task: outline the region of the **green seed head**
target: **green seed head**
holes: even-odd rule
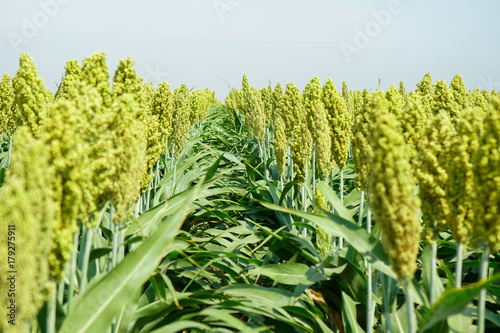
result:
[[[423,104],[422,97],[417,94],[408,96],[408,102],[400,117],[404,139],[408,146],[410,157],[410,162],[414,171],[419,167],[417,145],[424,133],[424,131],[429,120],[428,115]]]
[[[0,311],[3,318],[0,322],[0,332],[25,332],[27,323],[35,317],[43,305],[51,296],[51,285],[56,280],[51,277],[59,277],[61,273],[61,266],[54,267],[53,254],[54,249],[53,238],[61,235],[56,233],[60,220],[60,215],[58,202],[60,194],[54,192],[53,183],[56,177],[55,171],[50,162],[50,156],[43,142],[33,137],[29,128],[21,125],[17,130],[14,136],[14,143],[11,162],[6,178],[0,193],[0,219],[1,223],[0,234],[3,240],[0,249],[0,262],[4,269],[4,275],[0,281],[0,302],[4,305]],[[10,325],[7,320],[9,297],[10,282],[5,272],[8,268],[7,258],[14,256],[8,253],[7,241],[9,236],[8,229],[10,225],[15,226],[15,240],[11,239],[15,244],[16,290],[15,300],[16,308],[16,326]],[[71,252],[71,236],[68,244]]]
[[[337,92],[331,79],[327,79],[326,83],[323,89],[324,93],[323,100],[328,117],[330,126],[331,146],[331,155],[336,164],[341,168],[344,166],[347,160],[351,136],[351,116],[344,99],[341,94]]]
[[[115,99],[110,109],[106,119],[107,131],[103,133],[103,142],[107,149],[102,149],[102,153],[99,157],[100,160],[112,161],[98,173],[98,181],[106,184],[103,198],[111,199],[115,209],[115,217],[114,222],[118,223],[128,214],[132,211],[141,189],[141,179],[146,168],[147,158],[146,152],[147,146],[147,140],[146,136],[147,130],[146,126],[143,121],[139,118],[142,111],[133,96],[129,94],[125,94]]]
[[[484,93],[478,89],[476,89],[470,94],[469,98],[470,104],[474,107],[479,107],[484,111],[482,112],[486,113],[489,111],[489,101],[490,97],[488,97],[488,94]]]
[[[450,211],[448,223],[454,238],[457,242],[468,243],[475,223],[474,212],[473,208],[476,202],[475,195],[474,178],[474,174],[472,162],[472,157],[479,147],[479,138],[482,134],[482,128],[484,115],[481,108],[471,108],[463,111],[456,124],[456,135],[452,140],[450,147],[450,158],[448,170],[448,180],[446,189],[448,198],[448,202]]]
[[[479,147],[473,158],[473,166],[474,182],[476,190],[476,202],[475,207],[474,235],[490,245],[492,252],[496,252],[500,250],[500,146],[500,99],[497,97],[492,98],[489,110],[484,119],[483,127],[484,131],[479,138]]]
[[[153,107],[153,114],[158,116],[162,135],[161,140],[166,144],[172,132],[172,120],[174,111],[173,108],[173,96],[169,85],[166,81],[159,84],[154,96]]]
[[[324,258],[332,254],[332,243],[331,239],[333,238],[318,227],[315,235],[316,237],[316,241],[315,243],[320,255]],[[315,196],[315,200],[316,206],[315,213],[319,215],[324,216],[324,211],[329,211],[328,206],[326,199],[320,191],[316,189]]]
[[[459,117],[459,112],[460,112],[458,104],[455,102],[454,95],[448,87],[445,81],[440,80],[435,84],[433,99],[431,103],[433,114],[437,114],[439,111],[443,110],[448,113],[453,122]]]
[[[65,72],[63,80],[57,94],[57,99],[62,98],[68,98],[69,91],[75,83],[81,80],[81,75],[82,69],[77,60],[71,60],[66,63]]]
[[[315,133],[315,114],[316,108],[318,103],[322,103],[322,97],[323,91],[319,79],[315,75],[311,80],[306,86],[303,94],[304,102],[304,106],[306,113],[306,119],[310,133]]]
[[[432,85],[432,79],[430,73],[426,73],[422,79],[418,84],[417,82],[417,92],[422,98],[422,103],[425,109],[427,114],[432,115],[432,111],[431,104],[433,97],[434,93],[434,89]]]
[[[345,81],[343,81],[342,86],[342,96],[346,104],[348,110],[352,115],[353,111],[353,98],[352,94],[347,85]]]
[[[232,89],[226,98],[225,103],[225,105],[232,123],[234,123],[236,119],[236,113],[240,106],[239,104],[241,100],[240,92],[236,89]]]
[[[119,65],[115,72],[113,79],[113,92],[116,96],[120,96],[126,93],[129,93],[136,97],[139,101],[143,89],[143,85],[142,83],[143,79],[138,76],[134,67],[135,62],[129,57],[127,59],[121,60]]]
[[[401,115],[404,102],[403,98],[400,93],[392,83],[389,88],[386,92],[386,97],[389,102],[389,111],[398,117],[402,116]]]
[[[371,109],[372,132],[370,130],[368,139],[373,151],[370,160],[369,182],[370,204],[376,219],[376,223],[380,226],[383,236],[383,246],[389,257],[396,273],[401,280],[412,277],[417,267],[416,262],[419,249],[420,229],[420,224],[417,217],[419,202],[418,198],[413,195],[414,189],[414,181],[409,160],[409,155],[397,117],[389,112],[389,104],[381,94],[375,92],[375,96],[369,104],[373,105],[376,101],[380,101],[380,105],[376,108]]]
[[[285,124],[283,120],[280,115],[277,115],[274,125],[274,151],[278,172],[281,175],[283,175],[283,172],[286,161],[286,155],[288,143],[287,138],[285,134]]]
[[[0,83],[0,133],[5,133],[10,137],[16,128],[17,125],[14,119],[15,114],[15,103],[14,105],[15,98],[15,94],[13,86],[11,82],[11,78],[8,74],[4,74]]]
[[[247,95],[247,107],[248,107],[245,119],[247,126],[256,138],[261,141],[264,140],[266,129],[266,116],[264,108],[264,104],[261,98],[260,91],[252,87],[250,91]]]
[[[315,110],[314,115],[315,126],[316,130],[314,134],[316,161],[319,171],[322,177],[326,177],[330,169],[331,165],[331,146],[332,142],[330,134],[330,130],[328,118],[326,111],[322,103],[318,103]]]
[[[388,103],[383,93],[377,90],[374,94],[366,94],[366,101],[360,111],[356,116],[353,126],[353,156],[356,175],[356,183],[357,187],[363,190],[368,190],[368,175],[370,167],[369,160],[371,152],[371,146],[369,145],[368,136],[370,132],[370,112],[377,112],[378,108],[386,103]]]
[[[27,125],[36,137],[39,133],[39,128],[47,114],[48,103],[53,99],[52,93],[44,87],[44,81],[38,76],[36,68],[31,57],[26,52],[20,55],[20,66],[18,71],[12,80],[14,91],[15,89],[15,105],[16,103],[14,118],[17,124],[22,125]]]
[[[292,83],[288,83],[285,92],[281,98],[278,108],[278,113],[284,121],[286,126],[286,136],[289,137],[291,136],[291,132],[294,124],[301,121],[305,121],[305,116],[301,93],[300,92],[297,86]]]
[[[271,86],[269,83],[268,87],[264,87],[260,90],[261,98],[263,104],[265,117],[266,119],[266,127],[271,125],[272,122],[274,118],[273,109],[273,91]]]
[[[426,232],[427,241],[431,241],[433,236],[438,232],[445,230],[450,212],[446,192],[446,186],[448,179],[447,173],[450,159],[450,146],[453,138],[456,134],[450,118],[446,111],[440,111],[432,121],[428,125],[423,135],[418,144],[419,166],[416,173],[419,183],[419,193],[422,203],[422,211]]]
[[[91,87],[95,87],[98,91],[102,98],[104,107],[110,107],[113,102],[112,94],[109,82],[109,73],[107,64],[106,59],[106,54],[96,51],[92,56],[85,58],[82,62],[83,64],[81,77],[82,81],[83,81]]]
[[[303,98],[297,86],[292,83],[288,83],[284,94],[280,102],[278,112],[285,122],[286,128],[285,133],[288,138],[294,164],[294,169],[297,173],[297,177],[300,181],[304,181],[306,165],[311,157],[312,143],[312,136],[308,128],[306,120],[306,115],[303,103]]]
[[[278,82],[273,92],[272,96],[273,118],[277,115],[278,110],[281,99],[283,96],[283,90],[281,84]]]
[[[172,137],[172,141],[175,145],[175,151],[179,153],[181,152],[187,141],[188,135],[189,130],[191,125],[190,120],[191,107],[190,102],[191,104],[190,92],[186,85],[182,84],[180,88],[175,88],[173,95],[173,105],[174,109],[173,120],[173,126]]]
[[[450,85],[450,89],[453,95],[454,100],[460,110],[462,110],[468,107],[469,105],[469,100],[468,100],[466,88],[462,78],[459,74],[456,74],[452,80]]]
[[[408,101],[407,100],[407,96],[406,91],[404,84],[404,83],[405,82],[401,81],[400,80],[399,87],[398,91],[401,96],[402,97],[404,102]]]
[[[200,89],[194,91],[191,95],[191,106],[192,110],[191,115],[191,123],[193,123],[197,120],[202,121],[206,114],[208,110],[209,104],[209,97],[205,91]]]

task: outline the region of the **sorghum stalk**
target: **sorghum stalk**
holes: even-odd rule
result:
[[[417,329],[416,320],[414,312],[415,311],[411,293],[410,290],[411,278],[406,278],[405,281],[405,302],[407,307],[408,325],[409,333],[415,333]]]
[[[57,299],[56,286],[54,282],[52,285],[52,292],[53,294],[51,298],[47,303],[46,320],[46,333],[55,333],[56,315]]]
[[[482,288],[479,293],[478,308],[478,333],[485,333],[485,313],[486,289]],[[480,272],[479,277],[480,281],[484,280],[488,277],[489,255],[490,251],[490,247],[488,243],[484,243],[480,266]]]
[[[315,143],[313,143],[312,154],[312,193],[315,193],[316,186],[315,181],[316,183],[316,168],[315,163],[316,165],[315,152]],[[313,204],[315,203],[315,199],[313,195]]]
[[[27,52],[20,55],[20,66],[18,71],[12,79],[13,87],[15,91],[15,102],[16,106],[14,116],[15,121],[19,125],[24,125],[28,126],[35,137],[39,136],[39,128],[43,121],[47,116],[48,102],[53,100],[53,95],[44,85],[44,81],[39,76],[36,68],[31,57]]]
[[[340,199],[342,206],[343,204],[343,198],[344,182],[344,178],[343,171],[344,167],[342,166],[339,171],[340,173],[340,190],[339,188],[340,195]],[[339,248],[343,248],[343,237],[341,236],[339,236],[338,242],[339,244]]]
[[[9,139],[8,155],[7,162],[7,169],[10,165],[12,150],[12,135]]]
[[[472,108],[462,111],[460,117],[456,123],[456,134],[450,147],[450,159],[448,171],[448,180],[446,189],[450,211],[448,223],[454,239],[457,243],[457,262],[455,272],[455,284],[458,289],[461,286],[462,270],[463,246],[469,243],[471,233],[473,233],[475,216],[473,207],[476,201],[475,197],[474,176],[472,158],[479,147],[479,138],[482,134],[483,129],[482,126],[484,116],[482,108]]]
[[[435,117],[433,121],[429,123],[418,145],[420,165],[416,172],[419,183],[419,194],[422,204],[422,213],[425,227],[426,239],[432,246],[431,257],[430,300],[432,305],[435,301],[433,291],[434,280],[437,274],[436,269],[437,239],[438,233],[446,229],[450,216],[450,209],[447,196],[446,187],[448,180],[448,171],[451,141],[455,134],[455,130],[447,113],[441,110]]]
[[[390,314],[391,313],[390,306],[389,301],[390,303],[390,285],[389,287],[390,282],[389,279],[390,279],[387,275],[383,274],[381,277],[382,282],[383,294],[383,308],[386,325],[385,329],[387,333],[391,333],[392,331],[392,326]]]
[[[110,206],[110,211],[109,213],[110,223],[112,230],[113,235],[112,238],[112,252],[111,269],[115,268],[117,263],[117,250],[119,223],[114,223],[114,207],[113,202],[111,199]]]
[[[82,294],[85,290],[87,282],[88,268],[91,247],[91,243],[93,235],[93,230],[94,230],[92,226],[89,226],[86,231],[85,244],[83,252],[83,257],[82,272],[80,284],[80,290]],[[90,225],[92,225],[91,222]]]
[[[483,132],[479,140],[479,147],[473,158],[473,166],[475,190],[475,194],[478,204],[473,206],[475,213],[476,220],[474,224],[474,238],[480,238],[483,244],[483,256],[481,261],[480,278],[485,279],[488,273],[488,260],[490,251],[495,254],[500,248],[500,170],[498,166],[500,162],[500,117],[500,97],[492,97],[488,112],[484,119]],[[485,326],[484,322],[485,300],[486,290],[483,289],[480,293],[478,327],[480,333],[484,332]]]
[[[363,213],[364,205],[364,198],[365,194],[363,188],[360,193],[360,204],[359,209],[358,222],[358,226],[362,226]]]
[[[429,297],[431,305],[436,301],[434,298],[433,288],[434,282],[437,277],[436,265],[437,253],[437,234],[435,234],[431,242],[431,261],[430,265],[431,273],[430,278]]]
[[[73,250],[71,254],[70,264],[69,285],[69,289],[67,301],[67,306],[66,313],[70,313],[72,306],[72,301],[75,291],[75,284],[77,265],[77,252],[79,237],[79,231],[78,231],[73,234]]]
[[[394,115],[389,112],[389,104],[382,92],[375,92],[366,104],[376,106],[370,110],[370,120],[373,124],[373,129],[368,137],[374,153],[369,160],[370,164],[369,180],[370,204],[383,235],[383,246],[400,281],[412,276],[416,269],[416,262],[419,249],[420,231],[420,224],[417,218],[417,213],[420,203],[418,198],[414,196],[414,180],[409,160],[409,153],[401,131],[400,123]]]
[[[462,277],[462,272],[463,252],[463,242],[458,242],[457,245],[457,255],[455,273],[455,288],[457,288],[457,289],[461,287]]]
[[[367,324],[367,328],[366,332],[368,333],[373,331],[374,313],[375,307],[375,303],[372,299],[372,286],[373,282],[372,271],[371,263],[365,260],[367,268]],[[366,208],[367,214],[367,221],[366,230],[368,234],[371,234],[371,215],[369,203],[369,196],[367,196],[367,201]]]

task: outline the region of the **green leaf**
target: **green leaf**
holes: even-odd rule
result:
[[[151,209],[145,212],[133,223],[130,226],[125,233],[125,237],[133,235],[137,233],[141,234],[142,236],[149,237],[156,229],[157,224],[161,222],[165,217],[180,209],[183,209],[185,204],[185,192],[182,192],[168,199],[168,202],[162,203]],[[204,193],[205,191],[213,182],[208,182],[203,185],[203,190],[199,193]]]
[[[187,320],[180,320],[162,327],[151,332],[154,333],[169,333],[183,331],[189,329],[196,329],[209,331],[211,330],[210,326],[195,321]]]
[[[112,249],[110,248],[96,248],[98,249],[93,249],[90,253],[89,258],[89,262],[93,262],[92,261],[110,253]]]
[[[269,288],[256,285],[246,285],[234,284],[222,288],[217,292],[223,292],[228,294],[234,297],[241,297],[246,298],[250,301],[259,305],[264,305],[274,307],[281,307],[289,304],[290,299],[292,294],[286,290],[274,288]]]
[[[207,171],[205,179],[207,180],[211,180],[215,175],[218,168],[221,160],[224,156],[224,154],[221,154],[214,163]]]
[[[365,331],[360,327],[357,321],[357,317],[356,304],[346,293],[342,292],[342,316],[345,332],[360,333]]]
[[[395,312],[390,313],[392,332],[409,332],[408,327],[408,323],[407,308],[406,304],[402,306]],[[385,325],[387,325],[387,323],[385,323],[385,317],[383,317]]]
[[[390,266],[388,255],[384,251],[382,245],[377,239],[370,235],[363,229],[351,222],[337,215],[327,213],[327,217],[301,211],[289,209],[266,202],[259,202],[265,207],[274,210],[294,215],[308,220],[314,223],[325,232],[331,236],[337,237],[342,236],[350,244],[377,270],[397,280],[397,276]]]
[[[445,289],[437,273],[437,267],[431,267],[432,246],[430,244],[426,244],[423,249],[422,256],[421,255],[422,261],[422,272],[423,284],[428,294],[432,294],[432,299],[437,300],[441,296]],[[431,278],[431,274],[434,276],[432,290],[430,284]]]
[[[473,323],[473,319],[471,314],[470,312],[472,311],[464,310],[466,311],[462,311],[462,313],[451,316],[447,319],[448,327],[449,325],[450,332],[455,333],[468,333],[470,330]]]
[[[440,299],[427,311],[423,314],[423,318],[420,324],[420,328],[423,330],[430,328],[435,324],[453,315],[461,313],[479,292],[483,288],[488,288],[488,286],[500,280],[500,273],[498,273],[485,280],[477,282],[458,289],[452,289],[443,293]]]
[[[297,263],[284,263],[280,264],[274,264],[258,267],[249,271],[248,274],[251,275],[264,275],[273,279],[279,283],[290,285],[296,285],[302,283],[307,283],[308,281],[306,274],[309,269],[308,265]]]
[[[352,223],[356,223],[348,209],[344,207],[339,198],[330,186],[322,181],[317,184],[317,188],[325,197],[329,201],[333,208],[335,212],[335,214]]]
[[[279,200],[279,205],[282,205],[285,198],[287,194],[295,185],[300,184],[302,184],[297,180],[293,181],[292,181],[286,184],[281,194],[280,201]]]
[[[182,194],[182,203],[177,210],[173,211],[167,221],[161,225],[155,233],[134,251],[127,255],[123,261],[96,283],[92,285],[75,301],[75,305],[67,317],[61,328],[60,333],[105,332],[109,327],[113,319],[120,314],[122,308],[134,300],[136,293],[148,279],[161,260],[165,248],[172,242],[186,215],[191,204],[200,190],[200,185]]]

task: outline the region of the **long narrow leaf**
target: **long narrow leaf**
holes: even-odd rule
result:
[[[95,284],[89,287],[76,304],[74,308],[63,324],[60,331],[62,333],[105,332],[115,317],[119,315],[122,308],[131,302],[136,292],[149,277],[159,263],[165,249],[173,240],[187,213],[189,208],[201,188],[197,187],[183,193],[183,204],[173,212],[166,222],[161,225],[156,232],[133,252],[126,256],[124,260],[104,277]]]

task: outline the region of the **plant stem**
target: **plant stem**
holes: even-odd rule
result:
[[[462,243],[461,241],[457,243],[457,258],[455,270],[455,288],[461,288],[462,277],[462,273],[463,253],[463,241]]]
[[[46,321],[46,333],[55,333],[56,314],[57,298],[56,285],[55,281],[51,281],[50,283],[52,290],[52,294],[51,299],[47,302]]]
[[[12,146],[12,134],[9,139],[9,143],[7,163],[7,167],[11,166],[10,165],[11,158]]]
[[[171,193],[170,197],[172,197],[174,195],[175,189],[175,185],[176,169],[176,164],[174,164],[173,168],[172,185],[171,189]]]
[[[371,264],[367,262],[367,305],[366,320],[367,324],[366,325],[366,333],[372,333],[373,331],[373,317],[374,313],[373,312],[374,308],[372,302],[371,296],[372,292],[372,273]]]
[[[414,304],[411,296],[410,289],[409,287],[411,283],[411,279],[407,278],[405,281],[405,299],[407,307],[408,325],[409,333],[415,333],[416,331],[416,319],[414,313]]]
[[[433,290],[434,281],[436,277],[435,274],[436,265],[437,249],[437,234],[435,234],[432,241],[431,248],[431,262],[430,267],[431,271],[430,280],[430,289],[429,291],[430,295],[429,297],[431,305],[435,302]]]
[[[171,165],[170,169],[172,169],[174,165],[174,158],[175,148],[175,144],[172,144],[172,154],[171,161]]]
[[[113,221],[114,217],[114,208],[113,201],[111,201],[110,206],[110,222],[113,233],[112,244],[112,268],[116,267],[117,261],[117,251],[118,239],[119,227],[118,223],[114,223]]]
[[[306,209],[306,189],[307,183],[308,163],[308,159],[306,155],[305,160],[305,170],[304,181],[302,189],[302,209],[305,213]],[[307,235],[307,228],[304,227],[302,230],[302,234],[305,238]],[[302,224],[304,221],[304,220],[302,217],[301,220]]]
[[[339,189],[340,195],[340,201],[343,206],[343,192],[344,184],[343,169],[343,165],[340,169],[340,191]],[[341,235],[338,240],[339,246],[339,248],[343,248],[343,238]]]
[[[73,250],[71,255],[70,264],[70,265],[69,288],[67,306],[67,314],[69,314],[71,310],[71,305],[73,296],[75,289],[75,282],[77,266],[77,251],[79,235],[79,231],[78,231],[74,233],[73,238]]]
[[[390,315],[390,308],[389,304],[390,300],[389,277],[387,275],[383,274],[381,278],[382,279],[383,291],[383,302],[384,314],[386,322],[386,332],[390,333],[391,331],[392,333],[392,327]]]
[[[364,204],[364,190],[361,190],[360,199],[360,204],[358,220],[358,226],[361,227],[362,225],[363,214]]]
[[[160,166],[159,164],[160,160],[157,160],[156,164],[155,165],[155,169],[154,184],[155,190],[159,182],[159,166]]]
[[[333,171],[330,171],[330,188],[334,189],[333,188]],[[336,239],[333,235],[331,238],[332,247],[332,251],[333,251],[333,247],[336,247]],[[336,213],[334,211],[333,205],[332,207],[332,214]],[[332,254],[333,256],[333,253]]]
[[[57,290],[57,298],[58,302],[62,305],[63,304],[64,296],[65,284],[63,279],[58,283]]]
[[[120,246],[118,249],[118,263],[122,261],[124,257],[125,247],[126,246]],[[125,230],[123,227],[119,232],[118,240],[118,244],[122,244],[124,239]]]
[[[152,184],[150,183],[148,186],[146,197],[146,211],[148,211],[150,206],[150,202],[151,188]]]
[[[170,197],[172,197],[174,194],[175,178],[176,168],[176,164],[174,163],[175,157],[174,159],[175,145],[174,143],[172,146],[172,156],[171,167],[171,171],[173,168],[172,185],[171,189],[171,193]]]
[[[344,199],[343,195],[344,182],[343,171],[344,167],[341,167],[340,170],[340,182],[339,195],[341,203],[343,204]]]
[[[313,143],[312,154],[312,188],[313,204],[315,204],[315,197],[316,193],[315,182],[315,178],[316,170],[315,166],[316,162],[315,157],[315,143]]]
[[[369,333],[373,331],[374,313],[375,307],[375,303],[372,299],[371,295],[373,290],[373,280],[371,263],[367,262],[367,328],[366,332]],[[367,203],[366,207],[367,213],[367,222],[366,229],[368,234],[372,233],[371,232],[371,217],[368,197],[367,195]]]
[[[80,289],[82,293],[83,293],[86,287],[87,282],[88,268],[90,253],[91,243],[93,232],[93,228],[89,227],[86,234],[84,252],[83,256],[82,271],[80,285]]]
[[[478,313],[478,333],[485,333],[485,307],[486,289],[484,288],[480,290],[479,296]],[[481,281],[486,279],[488,276],[489,257],[490,249],[488,242],[484,244],[483,252],[481,260],[480,269],[480,273],[479,278]]]
[[[136,207],[134,212],[134,216],[137,218],[139,216],[140,210],[140,198],[139,198],[136,203]]]

